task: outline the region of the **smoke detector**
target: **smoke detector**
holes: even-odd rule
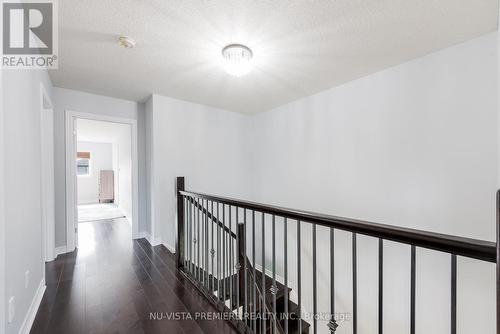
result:
[[[135,40],[127,36],[120,36],[118,41],[120,46],[126,49],[134,48],[136,44]]]

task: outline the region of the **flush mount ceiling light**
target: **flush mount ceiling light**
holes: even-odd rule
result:
[[[136,44],[135,40],[127,36],[120,36],[118,40],[120,46],[127,49],[132,48],[134,48]]]
[[[248,73],[251,69],[251,62],[253,55],[251,49],[244,45],[238,44],[231,44],[226,46],[222,50],[222,55],[224,59],[224,67],[227,73],[237,77],[242,76]]]

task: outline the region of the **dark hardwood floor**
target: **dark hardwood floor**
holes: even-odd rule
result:
[[[79,246],[78,251],[59,256],[56,260],[46,265],[46,280],[47,288],[30,333],[64,334],[91,333],[236,333],[236,330],[223,320],[205,320],[196,316],[196,312],[217,312],[200,293],[176,270],[174,256],[163,246],[152,247],[145,239],[132,240],[130,226],[124,219],[102,221],[79,224]],[[150,312],[160,312],[164,315],[169,312],[174,312],[183,319],[177,320],[150,320]]]

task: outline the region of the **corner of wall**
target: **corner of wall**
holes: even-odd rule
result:
[[[146,223],[144,227],[145,232],[149,235],[153,234],[154,218],[153,182],[153,94],[145,101],[144,110],[145,146],[145,154],[146,186]]]

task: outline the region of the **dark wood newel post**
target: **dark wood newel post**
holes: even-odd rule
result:
[[[246,260],[244,255],[245,253],[245,244],[246,240],[245,231],[245,225],[242,223],[238,223],[238,239],[239,237],[238,243],[239,247],[238,252],[238,256],[239,270],[238,268],[239,276],[239,290],[240,302],[242,302],[244,297],[245,286],[244,275],[245,265],[244,265]]]
[[[176,180],[177,209],[177,213],[176,230],[177,230],[176,237],[175,248],[176,246],[176,260],[177,268],[182,268],[184,265],[184,258],[185,260],[184,251],[184,214],[185,210],[184,205],[184,201],[183,197],[179,192],[185,190],[185,183],[184,177],[177,177]]]

